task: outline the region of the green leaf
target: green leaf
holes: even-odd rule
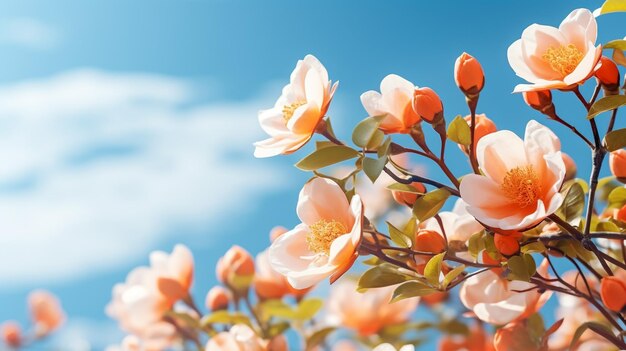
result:
[[[524,254],[520,256],[514,256],[508,259],[507,264],[509,271],[508,278],[512,280],[519,280],[528,282],[530,278],[536,271],[536,266],[534,260],[530,254]]]
[[[377,138],[377,132],[379,132],[378,128],[383,119],[387,116],[385,115],[379,116],[369,117],[358,123],[355,128],[353,132],[352,139],[354,143],[358,146],[362,148],[367,148],[370,143],[375,138]]]
[[[395,183],[391,183],[393,184],[387,186],[386,188],[390,190],[395,191],[410,193],[415,194],[424,195],[424,192],[418,191],[415,187],[410,184]]]
[[[439,286],[439,279],[441,271],[442,262],[445,255],[445,251],[430,258],[430,259],[427,263],[424,269],[424,275],[428,282],[435,286]]]
[[[368,270],[360,277],[357,290],[362,291],[366,289],[384,287],[401,283],[413,278],[403,274],[398,271],[397,267],[387,264],[381,264]]]
[[[481,251],[486,249],[485,248],[485,242],[483,239],[484,234],[485,236],[484,230],[480,232],[476,233],[471,236],[468,242],[468,250],[472,257],[476,258]]]
[[[300,169],[306,171],[310,171],[315,170],[335,164],[359,156],[359,152],[347,146],[341,145],[334,145],[321,148],[308,155],[298,162],[295,166]]]
[[[606,134],[604,139],[604,143],[607,149],[611,152],[626,147],[626,128],[614,130]]]
[[[624,51],[626,51],[626,40],[622,39],[617,39],[619,40],[614,40],[607,43],[603,45],[602,49],[616,49]]]
[[[455,319],[451,319],[446,321],[445,321],[440,324],[439,327],[440,330],[447,334],[457,334],[468,335],[469,333],[469,329],[467,325],[460,321]]]
[[[391,144],[391,137],[387,137],[383,143],[382,143],[378,149],[377,154],[379,158],[383,157],[388,155],[390,146]]]
[[[423,196],[419,197],[414,204],[413,209],[413,213],[417,219],[421,222],[436,215],[443,206],[450,195],[450,192],[443,188],[439,188],[428,193]]]
[[[590,107],[587,118],[591,119],[597,116],[598,114],[615,109],[620,107],[626,105],[626,96],[622,95],[614,95],[608,96],[602,98],[597,101]]]
[[[614,335],[611,329],[604,325],[597,322],[585,322],[577,328],[574,334],[570,344],[570,349],[574,349],[576,344],[584,332],[589,329],[598,333],[601,335],[603,334]]]
[[[367,157],[363,158],[363,163],[362,167],[364,172],[373,184],[381,173],[387,162],[387,157],[385,156],[378,159],[367,158]]]
[[[316,331],[307,338],[306,342],[306,346],[305,350],[308,351],[314,350],[320,344],[333,332],[337,329],[334,327],[327,327]]]
[[[559,212],[565,219],[568,223],[579,220],[582,215],[585,203],[585,195],[583,189],[578,182],[572,182],[571,186],[567,190],[564,201],[559,210]]]
[[[599,222],[596,227],[596,230],[602,232],[620,232],[620,228],[614,223],[610,221],[605,221],[603,222]]]
[[[432,288],[421,282],[417,281],[410,281],[404,283],[400,285],[395,289],[393,293],[391,302],[395,302],[404,299],[414,297],[422,296],[426,296],[436,292],[438,292],[438,290]]]
[[[268,329],[268,333],[270,337],[274,337],[283,333],[290,328],[290,323],[286,321],[280,321],[280,322],[272,324]]]
[[[521,252],[526,254],[537,253],[541,253],[546,251],[546,248],[544,244],[540,241],[536,241],[525,245],[521,247]]]
[[[451,121],[448,127],[447,131],[447,135],[449,139],[459,144],[467,146],[471,143],[471,131],[469,126],[465,119],[459,115]]]
[[[275,317],[298,320],[310,320],[319,310],[323,304],[323,300],[316,298],[311,298],[301,301],[296,307],[292,307],[280,300],[270,300],[264,301],[261,308],[264,313],[272,317]]]
[[[237,324],[241,323],[246,325],[251,326],[250,320],[245,314],[238,312],[231,312],[224,310],[220,310],[222,311],[217,311],[202,318],[200,322],[202,326],[206,326],[214,323],[225,324]]]
[[[615,12],[626,12],[626,1],[624,0],[606,0],[603,4],[599,9],[598,8],[599,12],[598,14],[595,10],[593,15],[600,15]]]
[[[408,235],[388,222],[386,222],[388,226],[388,229],[391,240],[395,243],[401,247],[406,248],[408,248],[412,246],[412,240],[411,236]]]
[[[609,194],[608,199],[608,203],[611,204],[617,204],[620,208],[625,202],[626,204],[626,188],[622,187],[615,187]]]
[[[311,320],[323,306],[323,300],[318,298],[308,298],[301,301],[298,305],[296,312],[296,318],[300,320]]]
[[[446,274],[443,281],[442,286],[443,289],[446,289],[449,284],[457,277],[465,271],[466,266],[462,264],[461,265],[456,267]]]

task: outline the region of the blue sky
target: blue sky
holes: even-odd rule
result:
[[[194,291],[199,300],[215,281],[213,267],[219,256],[235,242],[255,253],[267,246],[267,232],[275,225],[294,226],[297,192],[308,176],[290,166],[307,152],[266,161],[253,159],[251,142],[264,138],[256,121],[256,110],[271,107],[298,59],[311,52],[325,64],[332,79],[341,82],[329,114],[339,135],[348,140],[352,126],[365,115],[358,98],[366,90],[377,89],[383,76],[397,73],[419,86],[431,86],[443,98],[447,118],[468,113],[462,96],[453,83],[453,67],[456,57],[465,50],[478,58],[484,67],[487,84],[477,109],[495,121],[499,128],[522,133],[527,120],[535,117],[565,136],[562,147],[578,161],[580,174],[588,174],[587,151],[565,131],[524,106],[521,96],[509,93],[520,81],[508,66],[505,49],[533,22],[556,26],[574,7],[598,8],[600,1],[475,1],[317,1],[313,2],[275,1],[123,1],[89,2],[77,1],[3,1],[0,21],[0,181],[0,320],[25,317],[24,295],[33,288],[44,287],[60,295],[72,322],[63,337],[100,334],[97,340],[89,339],[96,347],[117,341],[119,334],[103,312],[114,283],[123,280],[130,268],[147,262],[147,254],[154,249],[170,250],[178,241],[191,247],[196,257],[197,279]],[[585,130],[584,112],[572,96],[556,92],[557,108],[563,117]],[[599,18],[599,43],[624,36],[619,14]],[[468,169],[459,151],[450,148],[449,159],[462,174]]]

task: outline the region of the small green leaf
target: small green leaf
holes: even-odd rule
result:
[[[512,280],[519,280],[528,282],[530,278],[536,271],[536,266],[534,260],[530,254],[524,254],[520,256],[514,256],[508,259],[507,264],[509,271],[508,278]]]
[[[604,143],[607,149],[611,152],[615,151],[622,148],[626,147],[626,128],[614,130],[606,134],[604,139]]]
[[[615,12],[626,12],[626,1],[624,0],[606,0],[598,10],[600,10],[598,12],[594,11],[594,15],[600,15]]]
[[[387,156],[377,159],[368,158],[368,157],[363,158],[363,165],[362,165],[364,173],[365,173],[372,183],[374,183],[380,175],[387,162]]]
[[[245,314],[238,312],[231,312],[224,310],[213,312],[213,313],[202,318],[200,322],[202,326],[207,326],[214,323],[225,324],[245,324],[251,326],[250,320]]]
[[[296,312],[296,318],[300,320],[311,320],[315,315],[320,310],[323,305],[323,300],[318,298],[309,298],[301,301],[298,305]]]
[[[442,285],[442,289],[446,289],[449,284],[457,277],[465,271],[466,266],[462,264],[462,265],[456,267],[445,275]]]
[[[596,227],[596,230],[602,232],[611,232],[615,233],[615,232],[619,233],[620,232],[620,228],[614,223],[610,221],[602,221],[604,222],[599,222]]]
[[[468,250],[472,256],[472,257],[476,258],[481,251],[486,249],[485,248],[485,243],[483,239],[484,233],[485,235],[484,230],[480,232],[476,233],[471,236],[468,242]]]
[[[438,290],[432,288],[419,281],[408,281],[398,286],[394,291],[391,302],[395,302],[404,299],[414,297],[422,296],[426,296],[436,292],[438,292]]]
[[[620,107],[626,105],[626,96],[622,95],[613,95],[607,96],[602,98],[597,101],[590,107],[587,118],[591,119],[597,116],[598,114],[615,109]]]
[[[617,204],[620,208],[625,202],[626,204],[626,188],[622,187],[616,187],[609,193],[608,200],[609,204]]]
[[[469,329],[467,325],[460,321],[455,319],[451,319],[441,323],[439,326],[440,330],[448,334],[457,334],[468,335],[469,333]]]
[[[391,144],[391,137],[387,137],[383,143],[382,143],[378,149],[377,154],[379,158],[383,157],[388,155],[390,146]]]
[[[439,286],[439,279],[441,271],[442,262],[445,255],[445,252],[436,255],[430,258],[426,265],[424,269],[424,275],[428,282],[435,286]]]
[[[387,222],[389,234],[392,241],[401,247],[406,248],[408,248],[412,246],[412,240],[411,236],[408,235],[388,222]]]
[[[410,184],[394,183],[392,183],[392,184],[386,187],[386,188],[390,190],[395,191],[410,193],[415,194],[424,195],[424,192],[418,191],[415,187]]]
[[[354,143],[358,146],[362,148],[367,148],[371,141],[375,138],[378,131],[378,127],[386,115],[369,117],[358,123],[355,128],[353,132],[352,139]]]
[[[602,46],[603,49],[616,49],[624,51],[626,51],[626,40],[622,39],[617,39],[619,40],[614,40],[607,43]]]
[[[362,291],[366,289],[384,287],[391,285],[395,285],[406,281],[413,278],[398,272],[397,267],[387,264],[381,264],[368,270],[360,277],[357,290]]]
[[[449,139],[459,144],[467,146],[471,143],[471,131],[469,126],[465,119],[459,115],[451,121],[448,127],[447,131],[447,135]]]
[[[334,327],[327,327],[316,331],[307,338],[306,342],[306,346],[305,350],[308,351],[314,350],[320,344],[333,332],[337,329]]]
[[[432,191],[418,198],[415,202],[413,208],[413,213],[417,219],[421,222],[436,215],[443,206],[450,195],[450,192],[443,188],[439,188]]]
[[[540,241],[536,241],[525,245],[521,247],[521,252],[526,254],[537,253],[541,253],[546,251],[546,248],[544,244]]]
[[[565,198],[559,210],[559,212],[565,219],[568,223],[579,220],[582,215],[585,203],[585,195],[583,189],[578,182],[573,182],[570,186],[566,191]]]
[[[296,164],[296,167],[302,170],[307,171],[315,170],[335,164],[359,156],[359,152],[347,146],[341,145],[334,145],[321,148],[306,156]]]

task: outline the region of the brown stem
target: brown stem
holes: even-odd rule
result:
[[[475,136],[476,114],[476,110],[478,99],[478,95],[474,96],[476,97],[466,99],[470,112],[471,123],[470,124],[470,135],[471,141],[468,148],[470,163],[473,170],[475,174],[480,174],[480,173],[476,157],[475,148],[476,148],[475,141]]]

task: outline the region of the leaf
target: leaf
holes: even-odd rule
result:
[[[468,242],[468,250],[471,255],[475,258],[477,257],[479,253],[483,250],[485,250],[485,243],[483,239],[484,234],[484,230],[480,232],[476,233],[471,236]]]
[[[334,327],[327,327],[316,331],[307,338],[306,343],[306,350],[308,351],[313,350],[326,339],[327,336],[336,330],[336,328]]]
[[[242,323],[251,326],[250,320],[245,314],[238,312],[231,312],[224,310],[220,310],[222,311],[217,311],[202,318],[200,322],[202,326],[206,326],[213,323],[226,324],[237,324]]]
[[[391,137],[387,137],[383,143],[382,143],[378,149],[377,154],[379,158],[383,157],[388,155],[390,146],[391,144]]]
[[[572,338],[570,345],[570,349],[574,349],[574,347],[584,332],[588,329],[596,332],[601,335],[606,334],[610,335],[614,335],[611,329],[604,325],[597,322],[585,322],[577,328]]]
[[[596,227],[596,230],[602,232],[620,232],[620,228],[614,223],[610,221],[606,221],[604,222],[599,222]]]
[[[507,264],[509,271],[508,278],[512,280],[519,280],[528,282],[530,278],[536,271],[536,266],[534,260],[531,255],[525,254],[519,256],[514,256],[508,259]]]
[[[465,271],[466,266],[462,264],[453,269],[445,275],[442,285],[442,289],[446,289],[449,284],[457,277]]]
[[[390,223],[386,222],[388,226],[388,229],[391,240],[395,243],[401,247],[408,248],[412,246],[412,238],[408,235],[394,226]]]
[[[626,96],[622,95],[614,95],[608,96],[602,98],[597,101],[590,107],[587,118],[591,119],[597,116],[598,114],[615,109],[620,107],[626,105]]]
[[[442,262],[445,255],[445,251],[430,258],[430,259],[427,263],[424,269],[424,275],[428,282],[435,286],[439,286],[439,279],[441,271]]]
[[[521,247],[521,252],[526,254],[537,253],[541,253],[546,251],[546,248],[544,244],[540,241],[536,241],[525,245]]]
[[[613,40],[607,43],[602,46],[603,49],[616,49],[624,51],[626,51],[626,40],[622,39],[617,39],[619,40]]]
[[[617,204],[620,208],[625,202],[626,204],[626,188],[622,187],[617,187],[610,192],[608,198],[608,203],[611,204]]]
[[[419,197],[415,202],[413,208],[413,213],[417,219],[421,222],[436,215],[443,206],[450,195],[450,192],[442,188],[440,188],[427,193],[423,196]]]
[[[363,120],[357,124],[353,132],[352,137],[353,143],[362,148],[367,148],[370,143],[375,137],[378,131],[378,127],[386,115],[379,116],[369,117]]]
[[[626,1],[624,0],[606,0],[599,9],[595,10],[594,12],[594,16],[598,16],[604,14],[615,12],[626,12]]]
[[[451,121],[448,127],[447,131],[447,135],[449,139],[459,144],[467,146],[467,145],[471,144],[471,131],[469,126],[465,119],[459,115]]]
[[[469,333],[469,329],[467,325],[458,320],[454,319],[450,319],[450,320],[445,321],[440,324],[439,327],[440,330],[448,334],[457,334],[468,335]]]
[[[308,155],[294,165],[301,170],[308,171],[316,170],[340,162],[354,158],[359,156],[359,152],[347,146],[341,145],[334,145],[321,148]]]
[[[582,215],[585,203],[585,195],[582,187],[577,182],[573,182],[567,190],[564,201],[559,210],[563,215],[563,216],[568,223],[579,220]]]
[[[394,291],[392,297],[391,302],[396,302],[403,299],[414,297],[422,296],[426,296],[436,292],[438,292],[438,290],[432,288],[419,281],[408,281],[398,286]]]
[[[323,305],[323,300],[318,298],[307,298],[309,299],[302,300],[299,304],[296,311],[296,318],[300,320],[311,320],[315,315],[320,310]]]
[[[391,183],[393,184],[387,186],[386,188],[393,191],[403,192],[421,195],[424,195],[424,192],[418,191],[415,187],[410,184],[395,183]]]
[[[374,183],[380,175],[387,162],[387,158],[385,155],[384,157],[377,159],[368,158],[368,157],[363,158],[363,170],[372,183]]]
[[[614,130],[606,134],[604,140],[604,144],[610,152],[626,147],[626,128],[621,128],[623,129]]]
[[[400,284],[412,278],[399,272],[396,267],[386,264],[381,264],[368,270],[360,277],[357,290],[361,291],[365,289],[373,288],[386,287],[386,286]]]

